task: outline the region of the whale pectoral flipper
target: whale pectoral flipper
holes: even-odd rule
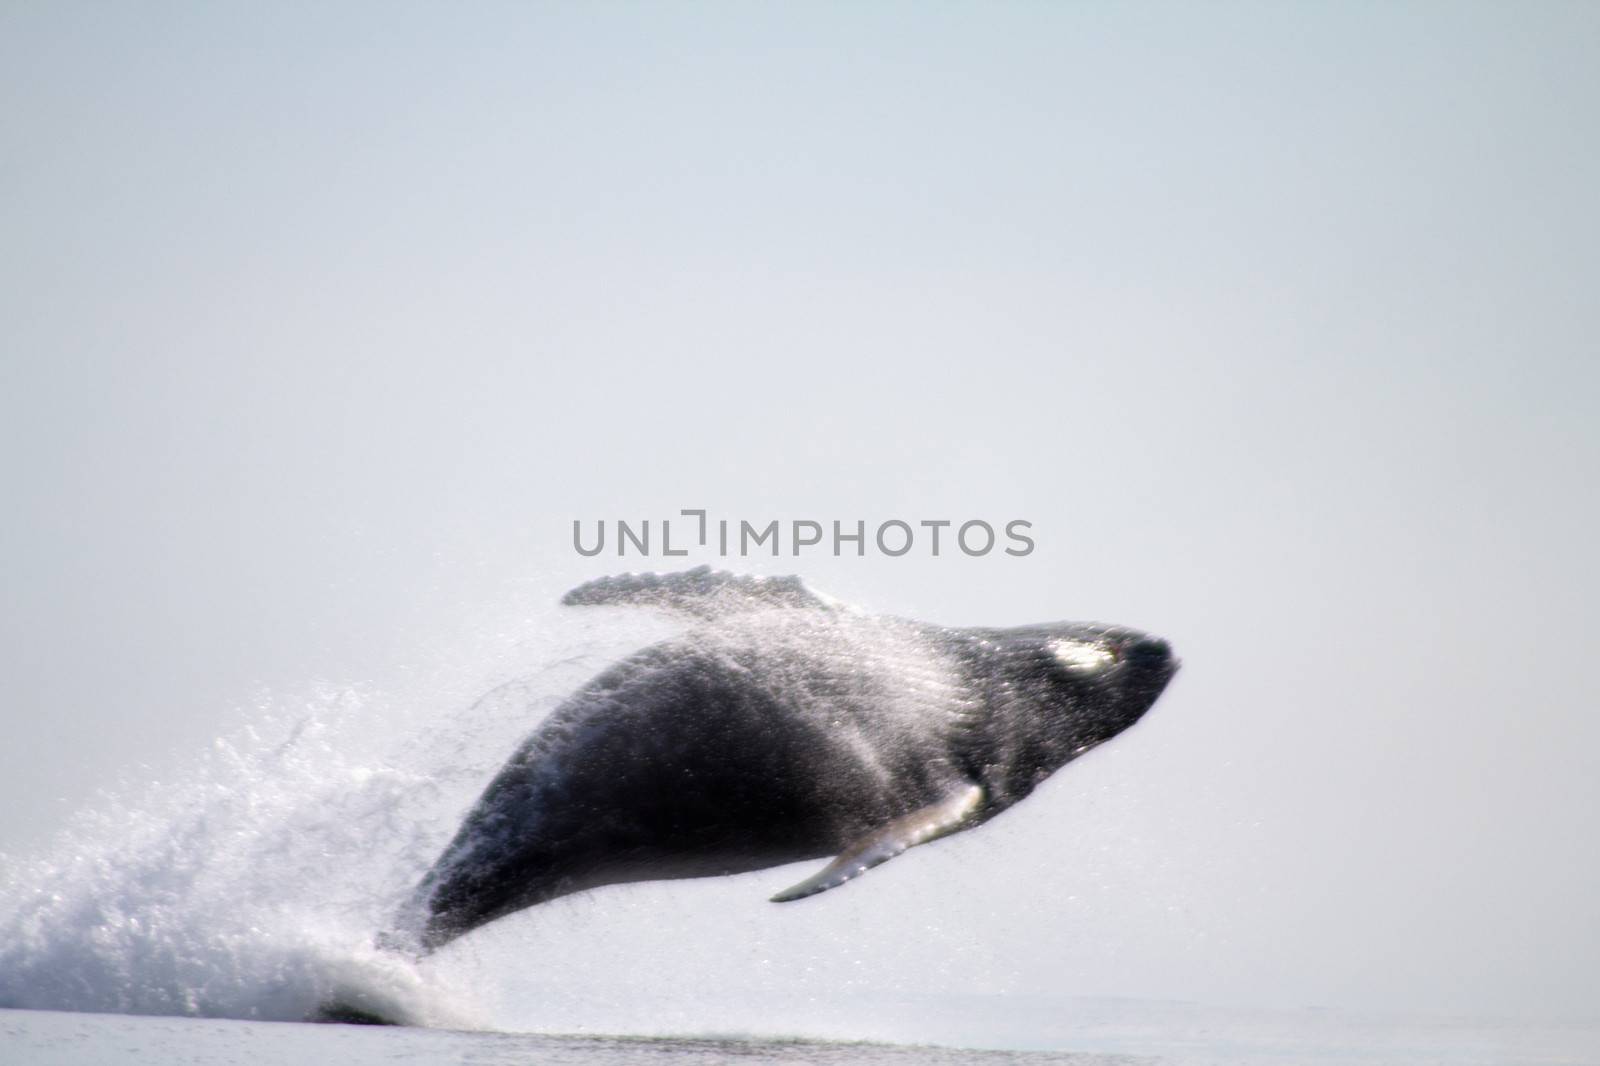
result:
[[[771,902],[788,902],[804,898],[838,886],[911,848],[965,828],[970,816],[982,805],[983,789],[973,784],[944,799],[896,819],[855,842],[819,872],[786,890],[771,897]]]
[[[798,576],[760,577],[713,570],[706,565],[678,573],[625,573],[592,580],[565,593],[561,604],[578,606],[607,605],[644,606],[710,620],[735,612],[776,608],[837,610],[841,605],[806,586]]]

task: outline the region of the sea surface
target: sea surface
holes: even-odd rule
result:
[[[459,1062],[483,1066],[641,1066],[676,1066],[755,1061],[836,1066],[888,1066],[899,1063],[1094,1066],[1146,1063],[1197,1066],[1232,1063],[1275,1063],[1308,1066],[1344,1064],[1440,1064],[1444,1066],[1550,1066],[1600,1063],[1600,1026],[1564,1026],[1351,1016],[1317,1011],[1259,1011],[1131,1001],[1057,1003],[1053,1025],[1040,1029],[1038,1018],[1002,1006],[991,1014],[993,1040],[1058,1041],[1060,1049],[987,1049],[728,1034],[656,1036],[563,1035],[137,1016],[0,1009],[0,1060],[11,1066],[79,1066],[135,1062],[304,1066],[310,1063],[386,1064]]]

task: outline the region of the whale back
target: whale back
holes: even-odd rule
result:
[[[627,605],[648,607],[702,619],[713,619],[735,613],[779,608],[827,611],[838,611],[843,605],[809,588],[798,576],[772,577],[733,574],[703,566],[676,573],[627,573],[599,578],[578,586],[563,596],[561,603],[571,606]]]

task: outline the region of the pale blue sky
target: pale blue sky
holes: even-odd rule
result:
[[[1,530],[0,852],[39,847],[103,780],[175,774],[264,686],[289,691],[319,677],[399,689],[430,648],[472,646],[475,625],[596,574],[569,546],[573,517],[654,517],[701,505],[733,517],[1032,519],[1040,549],[1027,559],[815,559],[803,571],[818,587],[876,608],[963,624],[1102,617],[1169,635],[1187,667],[1149,722],[1080,768],[983,863],[1017,862],[1003,879],[1070,878],[1083,839],[1038,834],[1087,822],[1106,848],[1055,939],[976,911],[959,917],[1008,951],[1022,988],[1244,1001],[1591,1014],[1600,957],[1600,783],[1593,646],[1600,157],[1600,10],[1589,4],[1166,4],[6,6],[0,13],[0,473],[9,505]],[[1104,922],[1135,929],[1137,944],[1081,941]],[[1056,951],[1085,952],[1064,978]]]

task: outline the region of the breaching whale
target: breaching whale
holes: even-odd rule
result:
[[[1136,723],[1160,695],[1178,666],[1165,641],[1124,627],[1060,622],[1011,628],[954,628],[867,613],[814,592],[799,579],[743,576],[701,568],[670,574],[625,574],[588,582],[563,597],[565,605],[635,605],[673,612],[693,623],[683,634],[642,650],[602,672],[553,711],[494,777],[380,943],[422,955],[502,916],[560,896],[608,884],[746,872],[807,859],[831,858],[820,871],[771,897],[775,902],[797,900],[831,889],[917,845],[982,824],[1029,795],[1049,774]]]

